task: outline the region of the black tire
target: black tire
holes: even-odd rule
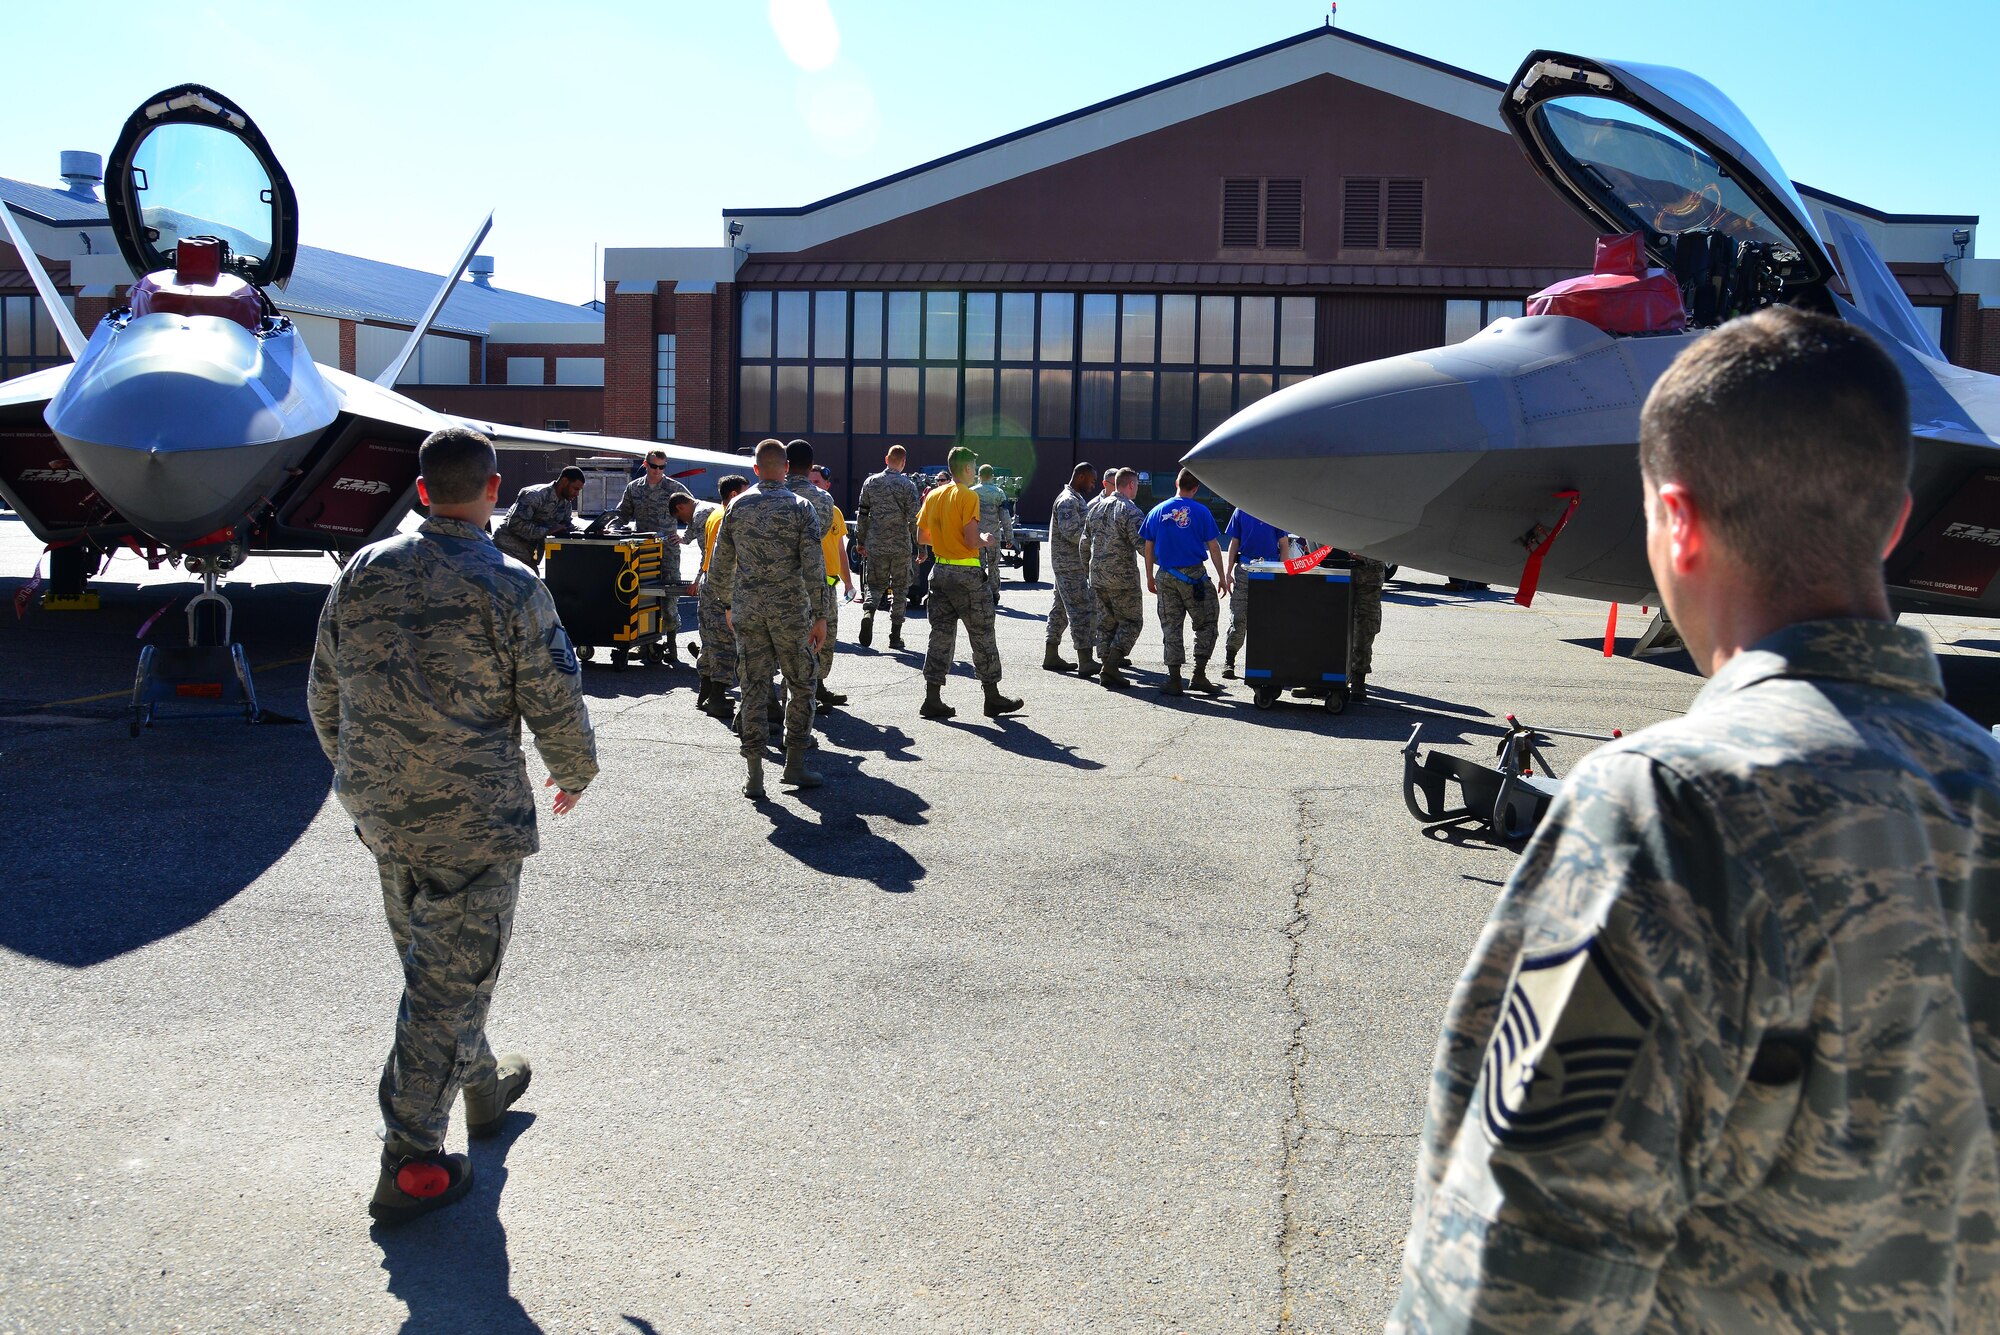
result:
[[[659,667],[664,660],[664,650],[657,644],[650,644],[640,649],[640,657],[643,664],[649,667]]]
[[[1040,543],[1030,542],[1022,545],[1022,566],[1024,582],[1031,584],[1039,582],[1041,563]]]
[[[595,647],[587,646],[578,646],[575,651],[580,662],[588,663],[594,661],[595,655]]]
[[[1338,714],[1343,713],[1349,702],[1347,687],[1332,687],[1328,692],[1323,702],[1325,710],[1330,714]]]
[[[1258,686],[1253,689],[1253,702],[1256,708],[1262,710],[1269,710],[1274,706],[1279,694],[1277,687],[1267,686]]]

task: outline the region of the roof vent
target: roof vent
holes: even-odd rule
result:
[[[95,152],[78,150],[63,150],[60,155],[61,176],[64,180],[67,193],[77,197],[94,201],[98,200],[97,187],[102,183],[103,163],[101,155]]]
[[[486,255],[474,255],[467,267],[471,280],[474,284],[483,288],[490,288],[492,276],[495,270],[495,263],[493,257]]]

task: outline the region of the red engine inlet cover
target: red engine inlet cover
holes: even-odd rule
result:
[[[255,287],[234,274],[218,274],[211,283],[183,282],[181,274],[163,270],[143,276],[131,289],[130,308],[134,318],[155,313],[214,316],[231,320],[254,332],[262,320],[263,306]]]

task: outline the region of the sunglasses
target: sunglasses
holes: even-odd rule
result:
[[[649,461],[644,464],[645,469],[653,470],[664,469],[665,466],[664,462]]]

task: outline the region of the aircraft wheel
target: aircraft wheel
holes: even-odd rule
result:
[[[1253,702],[1256,708],[1262,710],[1270,710],[1276,702],[1279,693],[1277,687],[1267,686],[1259,686],[1254,689]]]
[[[1331,687],[1324,700],[1324,709],[1330,714],[1341,714],[1345,709],[1349,701],[1348,690],[1344,687]]]

